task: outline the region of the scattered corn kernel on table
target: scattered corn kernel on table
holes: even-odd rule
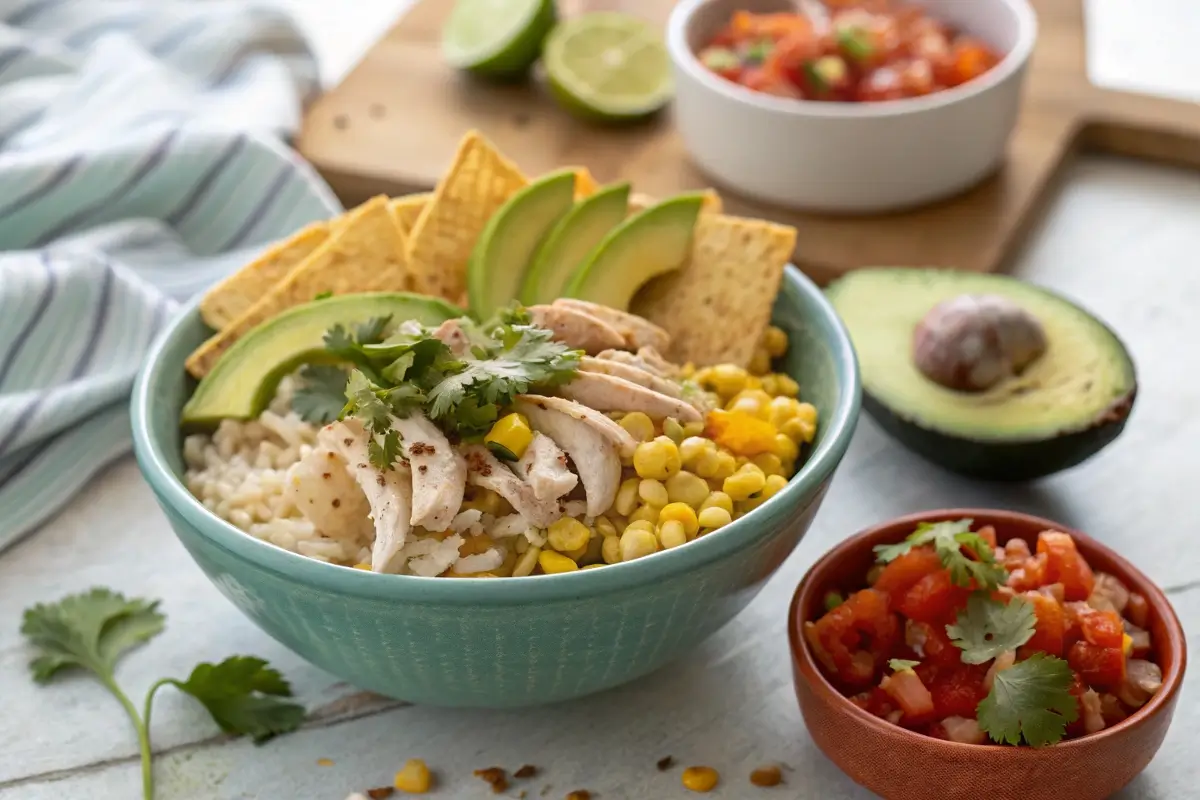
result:
[[[0,558],[0,800],[78,798],[125,800],[141,795],[137,743],[120,710],[99,685],[89,679],[65,680],[43,689],[29,681],[17,628],[22,608],[97,584],[164,601],[168,631],[121,667],[120,680],[138,694],[159,675],[185,673],[195,662],[256,652],[284,670],[312,715],[301,731],[260,747],[222,736],[199,708],[175,696],[163,696],[153,721],[159,798],[170,799],[290,798],[340,800],[354,791],[387,784],[406,758],[423,757],[440,776],[436,797],[491,797],[473,769],[536,764],[541,774],[522,785],[531,797],[560,798],[579,788],[601,798],[683,798],[679,767],[706,764],[722,774],[715,796],[745,798],[778,791],[753,788],[748,774],[765,761],[785,763],[786,796],[865,800],[872,795],[854,785],[815,749],[803,725],[793,695],[783,619],[792,590],[810,563],[841,538],[878,520],[919,509],[948,506],[993,506],[1019,509],[1064,521],[1119,549],[1166,589],[1187,629],[1200,631],[1200,548],[1195,547],[1194,480],[1200,473],[1199,375],[1186,365],[1183,344],[1200,339],[1200,281],[1189,268],[1200,245],[1200,181],[1193,175],[1111,161],[1081,161],[1018,269],[1020,275],[1066,293],[1115,325],[1137,359],[1142,396],[1124,437],[1094,462],[1049,480],[1025,487],[995,487],[954,478],[904,452],[865,418],[809,536],[748,610],[691,656],[638,683],[578,702],[521,713],[448,711],[408,706],[341,685],[267,638],[217,593],[178,545],[129,457],[119,462],[46,527]],[[1194,668],[1166,744],[1148,770],[1119,796],[1123,800],[1163,800],[1193,796],[1200,774],[1193,745],[1200,735],[1200,674]],[[381,26],[402,0],[381,0],[355,6]],[[292,0],[319,33],[336,37],[339,29],[321,24],[319,4]],[[1149,17],[1184,9],[1183,0],[1156,0]],[[661,773],[654,762],[673,755],[678,767]],[[1103,31],[1133,30],[1105,15]],[[336,46],[318,37],[318,49],[336,54]],[[1182,52],[1187,31],[1173,30]],[[1122,13],[1105,2],[1104,15]]]

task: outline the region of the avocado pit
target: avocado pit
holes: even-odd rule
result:
[[[933,307],[914,329],[912,355],[916,368],[928,379],[948,389],[969,392],[986,391],[1004,380],[1018,375],[1047,351],[1048,341],[1042,325],[1032,314],[1010,299],[994,294],[962,294],[942,302]]]

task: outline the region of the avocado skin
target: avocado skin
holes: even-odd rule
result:
[[[1035,480],[1079,465],[1115,440],[1123,431],[1134,404],[1137,389],[1135,384],[1132,390],[1086,427],[1061,433],[1048,439],[1025,441],[983,441],[953,436],[934,430],[898,413],[867,392],[863,396],[863,407],[881,427],[909,450],[949,471],[971,478],[999,482],[1021,482]]]

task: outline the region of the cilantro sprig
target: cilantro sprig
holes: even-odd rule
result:
[[[966,588],[991,589],[1002,585],[1007,579],[1007,573],[1003,567],[996,563],[993,550],[982,537],[970,530],[974,520],[963,519],[935,523],[923,522],[918,524],[913,533],[897,544],[876,546],[874,550],[880,563],[888,563],[906,554],[916,547],[932,545],[956,585]]]
[[[914,660],[893,658],[888,661],[889,668],[896,672],[913,671],[915,667],[919,666],[921,662]]]
[[[1035,633],[1036,617],[1033,605],[1020,598],[1012,598],[1006,603],[995,600],[982,592],[975,592],[968,598],[966,608],[958,613],[956,623],[946,626],[946,631],[952,642],[962,651],[961,660],[967,664],[983,664],[1008,651],[1013,651],[1030,640]]]
[[[1070,692],[1073,676],[1067,661],[1041,653],[1037,653],[995,674],[993,688],[978,707],[977,717],[980,728],[995,742],[1019,745],[1023,739],[1029,746],[1040,747],[1055,744],[1064,738],[1067,725],[1079,718],[1077,700]]]
[[[204,706],[222,730],[233,735],[249,735],[257,744],[298,727],[306,715],[302,706],[279,699],[292,696],[288,682],[262,659],[235,655],[218,664],[201,663],[187,679],[163,678],[151,686],[146,695],[141,713],[115,680],[115,667],[123,655],[161,633],[166,623],[157,601],[126,597],[105,588],[95,588],[49,604],[38,604],[25,610],[20,631],[38,652],[29,665],[34,681],[47,684],[64,671],[81,669],[91,673],[118,700],[136,729],[141,755],[144,799],[153,798],[153,782],[149,728],[153,698],[160,688],[170,685],[192,696]]]
[[[367,447],[372,464],[381,469],[390,468],[401,455],[401,438],[392,426],[392,417],[404,418],[418,408],[447,430],[465,438],[484,434],[514,397],[535,387],[550,387],[570,380],[577,373],[582,353],[553,340],[553,332],[531,325],[528,313],[520,306],[501,311],[496,318],[481,326],[466,318],[457,321],[465,338],[465,352],[457,352],[422,326],[406,323],[393,332],[390,317],[372,319],[350,330],[338,324],[325,335],[324,346],[328,357],[349,367],[310,366],[301,371],[301,385],[293,400],[293,409],[307,421],[322,424],[350,415],[361,420],[372,438]]]

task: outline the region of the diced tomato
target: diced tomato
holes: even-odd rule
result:
[[[1033,605],[1036,617],[1035,635],[1018,651],[1018,657],[1023,659],[1036,652],[1042,652],[1060,658],[1064,652],[1064,637],[1066,624],[1064,608],[1054,599],[1036,590],[1024,593],[1023,598]]]
[[[885,718],[899,709],[890,695],[877,685],[867,692],[857,696],[863,699],[857,704],[876,717]]]
[[[1007,541],[1004,547],[1005,554],[1003,560],[1003,564],[1006,569],[1010,571],[1014,570],[1024,565],[1024,562],[1030,558],[1032,554],[1028,545],[1023,539],[1018,538],[1014,538]]]
[[[941,722],[935,722],[919,728],[917,730],[927,736],[948,741],[950,738],[944,726]]]
[[[958,611],[964,607],[970,594],[969,590],[954,584],[948,571],[943,569],[925,576],[910,588],[897,608],[901,613],[914,620],[934,624],[948,624],[954,621]]]
[[[961,664],[956,668],[942,670],[930,687],[937,717],[942,718],[951,716],[975,718],[978,704],[988,695],[983,684],[988,669],[987,665],[969,665]]]
[[[1072,682],[1068,689],[1069,693],[1076,698],[1077,714],[1076,720],[1067,724],[1066,729],[1067,736],[1078,736],[1084,734],[1084,719],[1083,696],[1089,688],[1079,673],[1072,670]]]
[[[805,634],[827,668],[832,666],[836,671],[836,678],[849,687],[860,687],[870,684],[900,637],[899,619],[890,611],[887,595],[872,589],[864,589],[849,596],[845,602],[828,612],[810,627],[806,625]]]
[[[1080,608],[1079,616],[1081,631],[1084,640],[1094,645],[1119,648],[1123,647],[1124,628],[1121,617],[1113,611],[1099,611],[1089,607],[1085,611]]]
[[[1069,534],[1055,531],[1044,531],[1038,535],[1037,550],[1039,555],[1047,555],[1046,583],[1059,582],[1063,584],[1066,599],[1070,601],[1086,600],[1092,593],[1095,582],[1094,574],[1084,558],[1078,552],[1074,541]]]
[[[887,564],[872,587],[888,594],[894,607],[898,607],[904,596],[911,587],[927,575],[942,569],[941,560],[934,550],[928,547],[920,547],[912,550]]]
[[[1103,690],[1114,689],[1120,685],[1125,678],[1126,658],[1121,648],[1102,647],[1084,641],[1080,641],[1071,646],[1067,659],[1070,666],[1079,673],[1080,677],[1088,686]]]
[[[1027,559],[1020,565],[1010,570],[1007,585],[1017,591],[1021,592],[1034,590],[1047,583],[1048,561],[1047,556],[1040,553]]]
[[[935,710],[932,695],[915,672],[904,670],[883,678],[880,686],[896,703],[903,712],[902,724],[909,727],[929,721]]]
[[[906,621],[905,638],[915,650],[922,665],[956,665],[961,663],[961,650],[953,644],[946,632],[944,624],[931,624],[911,619]]]
[[[997,545],[997,541],[996,532],[993,526],[988,525],[981,528],[976,532],[978,536],[986,542],[990,547],[995,548]]]
[[[1143,629],[1148,628],[1149,606],[1147,601],[1143,595],[1131,592],[1125,613],[1129,620],[1135,625]]]

